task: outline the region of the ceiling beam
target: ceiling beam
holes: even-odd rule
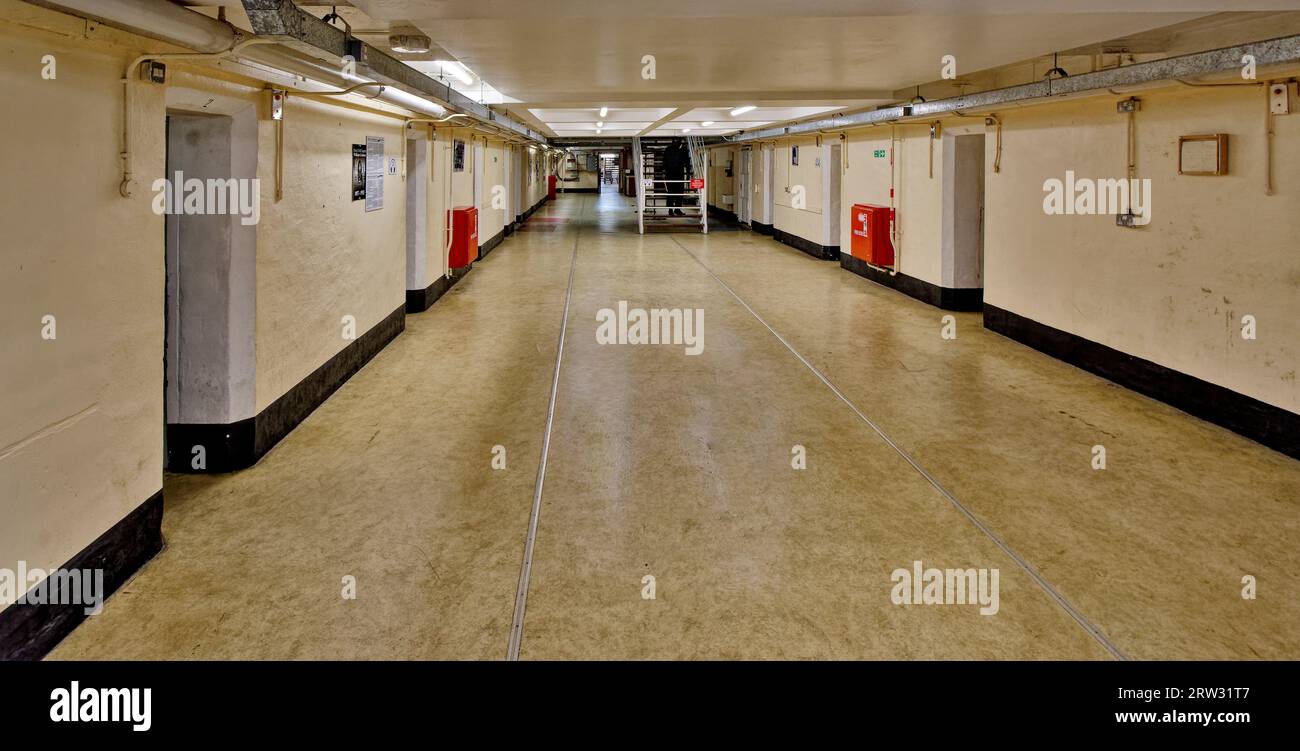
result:
[[[645,136],[654,130],[663,127],[668,123],[684,115],[695,108],[694,107],[678,107],[671,113],[665,117],[653,123],[638,134],[640,136]]]
[[[374,78],[377,82],[396,87],[413,95],[431,98],[445,105],[450,109],[479,121],[544,144],[549,140],[546,136],[461,94],[446,84],[422,73],[387,54],[302,10],[290,0],[241,0],[254,32],[260,36],[277,39],[316,51],[323,51],[336,60],[349,56],[355,60],[358,73]]]

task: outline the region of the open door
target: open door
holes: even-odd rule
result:
[[[752,199],[753,191],[751,186],[752,180],[752,148],[743,146],[738,154],[737,163],[736,212],[738,221],[745,226],[750,226],[752,217]]]

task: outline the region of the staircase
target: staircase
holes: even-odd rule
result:
[[[648,225],[651,229],[674,228],[697,228],[704,233],[708,231],[707,200],[707,157],[701,140],[693,137],[687,138],[694,178],[703,180],[702,187],[693,191],[690,187],[690,179],[665,182],[663,167],[664,152],[674,139],[666,137],[633,137],[633,160],[636,172],[638,228],[643,235]],[[681,197],[681,205],[673,207],[685,213],[684,217],[669,217],[669,197]]]

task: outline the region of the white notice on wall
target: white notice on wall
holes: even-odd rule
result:
[[[1188,173],[1214,174],[1218,171],[1219,159],[1218,141],[1213,139],[1199,139],[1181,141],[1181,172]]]
[[[384,183],[385,168],[384,151],[385,145],[384,138],[366,136],[366,191],[365,208],[367,212],[383,209]]]

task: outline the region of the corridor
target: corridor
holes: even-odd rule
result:
[[[1300,651],[1297,520],[1289,503],[1300,494],[1300,465],[1285,456],[984,330],[976,313],[957,314],[955,338],[943,338],[943,312],[751,232],[638,234],[631,199],[609,192],[562,195],[535,214],[262,459],[236,474],[167,474],[163,551],[50,654],[55,659],[502,659],[517,625],[521,659],[1284,659]],[[973,607],[895,607],[891,571],[926,566],[1000,570],[996,618]],[[679,345],[600,344],[596,334],[599,309],[629,307],[702,310],[702,351],[692,357]],[[522,623],[514,615],[534,494],[541,491]],[[1276,596],[1252,602],[1240,598],[1233,571],[1252,571]],[[1106,471],[1094,471],[1090,447],[1101,442],[1109,449]],[[346,576],[355,577],[356,600],[339,597]],[[537,471],[553,407],[544,476]],[[560,345],[563,350],[554,402],[550,391]]]
[[[899,727],[951,726],[915,696],[951,690],[971,718],[1039,718],[1059,727],[1285,722],[1300,636],[1300,0],[801,0],[492,0],[0,0],[0,143],[0,535],[0,703],[21,718],[149,730],[150,695],[162,729],[206,726],[231,713],[264,723],[292,716],[331,730],[340,706],[365,726],[481,702],[530,670],[548,681],[515,685],[544,716],[623,716],[670,694],[720,717],[784,715],[806,724],[843,711],[837,701],[896,708]],[[591,692],[538,691],[566,671]],[[455,696],[427,691],[435,674]]]

